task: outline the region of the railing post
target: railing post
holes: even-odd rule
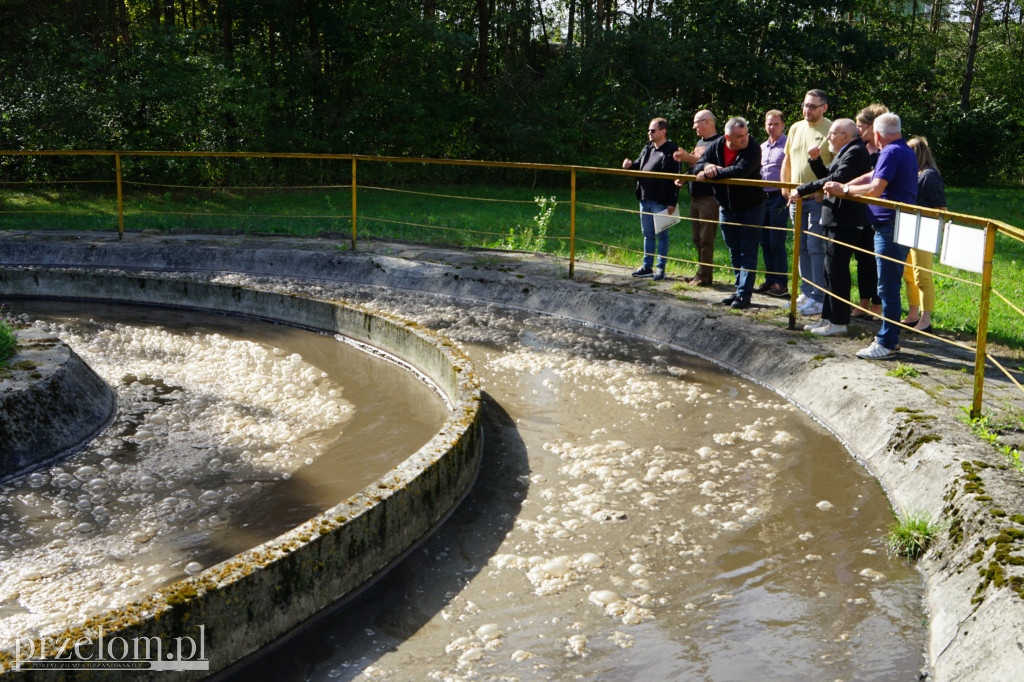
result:
[[[118,232],[119,240],[123,240],[124,228],[123,193],[122,182],[122,176],[121,157],[120,153],[115,153],[116,183],[118,210]]]
[[[574,166],[571,171],[570,227],[570,242],[569,279],[574,279],[575,247],[576,206],[576,170]]]
[[[990,221],[986,225],[985,248],[981,287],[974,373],[974,387],[971,414],[971,418],[976,419],[982,417],[982,404],[984,385],[984,376],[986,359],[987,330],[989,319],[989,310],[996,229],[995,225]]]
[[[800,281],[799,263],[800,253],[800,246],[802,231],[802,197],[798,196],[795,201],[795,209],[793,222],[794,228],[793,256],[790,281],[791,285],[790,300],[789,325],[790,330],[796,329],[796,301],[799,295]]]
[[[352,200],[351,198],[352,213],[351,218],[352,226],[351,247],[352,251],[356,251],[357,227],[357,159],[354,155],[352,158]]]

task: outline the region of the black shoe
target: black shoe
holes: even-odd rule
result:
[[[750,299],[740,298],[736,298],[731,304],[731,309],[745,309],[750,307],[751,303]]]
[[[646,266],[642,266],[633,272],[631,276],[638,278],[652,277],[655,274],[651,267]]]
[[[660,281],[665,279],[665,268],[659,267],[654,269],[653,280],[656,281]]]
[[[739,297],[735,295],[731,295],[720,302],[724,305],[730,305],[739,300]]]

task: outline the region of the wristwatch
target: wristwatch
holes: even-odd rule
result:
[[[849,195],[849,185],[845,183],[842,187],[843,191],[843,194],[847,196]]]

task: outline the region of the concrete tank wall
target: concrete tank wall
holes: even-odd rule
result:
[[[395,562],[445,518],[472,486],[479,465],[482,437],[479,421],[480,387],[469,360],[442,338],[407,321],[378,316],[352,305],[248,289],[138,275],[102,273],[21,270],[0,272],[0,293],[7,295],[91,298],[194,307],[245,314],[340,333],[372,345],[416,367],[439,387],[452,407],[440,431],[417,452],[363,491],[274,539],[157,592],[145,601],[109,612],[58,636],[76,641],[85,636],[94,642],[81,650],[94,656],[101,628],[106,639],[156,637],[167,644],[177,637],[196,637],[202,624],[210,670],[220,669],[268,644],[322,609],[355,592]],[[45,679],[86,679],[104,672],[46,672]],[[14,651],[0,652],[0,672],[14,666]],[[199,679],[208,673],[193,670],[177,674],[175,679]],[[160,672],[134,671],[133,679],[160,678]]]

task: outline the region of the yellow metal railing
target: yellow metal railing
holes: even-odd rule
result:
[[[125,228],[125,216],[122,159],[126,157],[181,157],[326,160],[351,163],[351,247],[355,251],[358,235],[358,163],[433,164],[568,173],[570,182],[569,256],[568,276],[575,278],[576,245],[577,238],[577,205],[588,205],[577,201],[577,178],[580,173],[627,176],[632,179],[647,177],[693,180],[694,176],[572,165],[355,155],[273,152],[87,151],[34,151],[0,151],[0,157],[25,156],[77,156],[112,157],[114,162],[114,183],[116,187],[118,235],[122,240]],[[985,365],[987,359],[1006,376],[1023,393],[1024,388],[1000,362],[986,352],[991,295],[995,294],[1018,314],[1024,316],[1024,311],[992,288],[993,260],[996,234],[1003,234],[1024,242],[1024,231],[1002,222],[973,216],[863,197],[853,197],[852,200],[884,206],[939,220],[941,226],[954,222],[986,229],[985,248],[975,348],[940,339],[975,352],[974,389],[971,415],[976,418],[981,416]],[[791,183],[750,180],[709,180],[705,182],[756,186],[789,190],[797,185]],[[802,226],[798,220],[792,230],[794,234],[791,271],[787,275],[798,272]],[[796,328],[798,278],[791,276],[789,323],[791,330]],[[795,209],[800,216],[802,200],[797,198]],[[587,242],[609,248],[614,246],[595,242]],[[808,235],[818,238],[828,239],[820,235]],[[394,221],[374,218],[385,223]],[[6,185],[16,184],[5,180]],[[892,322],[908,329],[897,321]],[[107,182],[90,180],[82,182]],[[855,308],[864,309],[850,302]],[[148,183],[134,183],[144,186]]]

